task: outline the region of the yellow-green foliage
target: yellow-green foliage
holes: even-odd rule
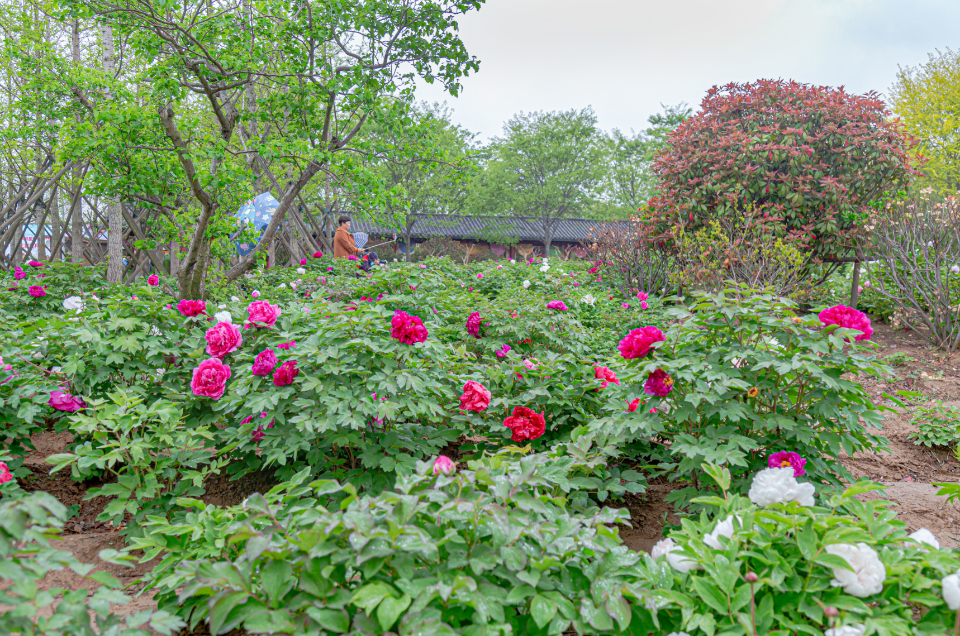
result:
[[[919,139],[919,151],[928,161],[923,167],[924,177],[921,181],[945,194],[954,194],[960,187],[960,52],[949,50],[930,55],[926,63],[914,68],[909,67],[901,69],[891,90],[891,104],[896,115],[900,117],[907,130]]]

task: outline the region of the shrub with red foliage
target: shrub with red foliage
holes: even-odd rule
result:
[[[780,230],[803,238],[815,257],[837,254],[837,248],[847,247],[858,231],[858,218],[883,194],[904,189],[911,177],[920,173],[911,163],[915,142],[890,115],[878,93],[854,95],[843,90],[784,81],[760,80],[751,84],[730,84],[709,89],[699,112],[681,124],[669,138],[669,144],[657,157],[652,168],[660,180],[660,193],[650,201],[650,211],[662,230],[684,224],[697,226],[709,219],[718,218],[752,207],[753,211],[777,222]]]

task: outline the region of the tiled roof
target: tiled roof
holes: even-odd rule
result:
[[[441,236],[459,240],[471,239],[497,242],[497,237],[508,237],[521,241],[543,241],[543,226],[539,218],[525,217],[509,217],[446,215],[423,215],[418,217],[412,229],[411,237],[419,240]],[[587,219],[561,219],[554,227],[552,242],[577,242],[588,239],[590,229],[601,225],[602,221]],[[351,231],[359,231],[378,236],[390,236],[394,230],[385,226],[380,226],[355,216],[351,225]],[[402,236],[401,232],[397,232],[398,236]]]

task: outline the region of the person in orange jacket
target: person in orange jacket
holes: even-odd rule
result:
[[[351,255],[361,254],[364,250],[355,246],[353,235],[350,232],[351,219],[347,216],[343,215],[338,218],[339,225],[334,238],[334,257],[339,258],[346,258]]]

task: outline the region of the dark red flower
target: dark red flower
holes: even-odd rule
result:
[[[512,431],[512,435],[511,439],[516,442],[521,442],[527,440],[534,440],[542,436],[545,431],[545,421],[543,413],[539,414],[526,407],[515,407],[511,416],[506,417],[503,424]]]

